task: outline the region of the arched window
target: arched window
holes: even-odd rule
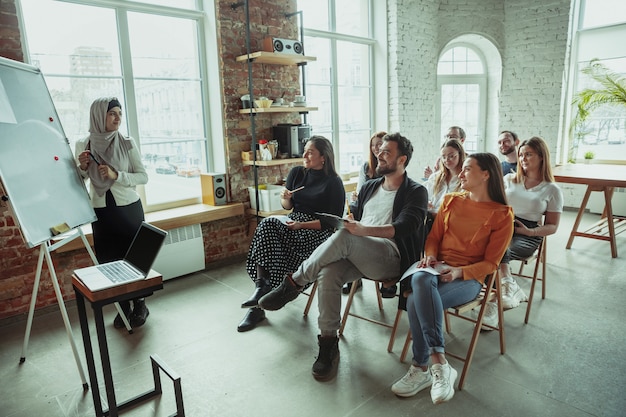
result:
[[[469,153],[485,150],[487,94],[487,78],[486,63],[480,51],[471,45],[456,41],[448,44],[441,54],[438,64],[437,76],[440,105],[440,122],[441,138],[445,134],[450,126],[461,126],[467,134],[464,146]]]

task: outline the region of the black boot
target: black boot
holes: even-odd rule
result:
[[[133,310],[130,316],[130,323],[133,328],[142,326],[145,322],[149,314],[149,310],[145,304],[145,299],[134,299],[133,302]]]
[[[275,311],[280,309],[289,302],[294,300],[304,288],[293,281],[291,274],[287,274],[280,285],[262,297],[259,301],[259,307],[265,310]]]
[[[256,288],[255,290],[249,299],[241,304],[241,308],[246,308],[257,307],[259,299],[263,296],[271,291],[271,285],[263,279],[259,279],[256,283]]]
[[[337,372],[339,359],[338,338],[337,336],[324,337],[318,335],[319,353],[317,360],[314,363],[312,367],[312,373],[315,379],[322,381],[326,381],[334,378]]]
[[[127,319],[131,318],[130,317],[131,311],[130,301],[120,301],[119,304]],[[115,316],[114,323],[113,323],[115,328],[124,328],[125,326],[123,321],[122,318],[119,313]]]
[[[238,326],[237,329],[238,332],[243,332],[251,330],[255,328],[258,323],[262,322],[266,318],[265,313],[263,310],[257,307],[253,307],[255,308],[250,308]]]

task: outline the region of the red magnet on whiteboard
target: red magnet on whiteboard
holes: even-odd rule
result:
[[[52,122],[55,120],[51,117],[49,117],[49,121]]]
[[[60,159],[58,158],[60,157],[56,156],[54,157],[55,161],[58,161]]]

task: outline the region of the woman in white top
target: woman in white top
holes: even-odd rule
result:
[[[135,186],[148,183],[148,176],[142,162],[139,150],[134,140],[121,134],[119,130],[122,120],[122,105],[116,97],[102,97],[93,102],[90,109],[90,135],[76,142],[75,153],[82,177],[90,180],[90,197],[97,219],[92,225],[95,253],[99,264],[123,258],[144,218],[143,207]],[[144,324],[149,313],[143,298],[133,299],[133,308],[131,312],[130,301],[119,302],[132,327],[138,327]],[[119,313],[114,320],[114,327],[119,328],[125,327]]]
[[[443,144],[441,148],[441,155],[440,160],[442,163],[441,169],[430,176],[425,185],[427,189],[429,197],[429,211],[432,215],[437,213],[445,195],[451,192],[460,191],[460,182],[458,176],[462,168],[466,155],[462,143],[457,139],[450,139]]]
[[[563,208],[563,196],[561,190],[555,183],[551,168],[549,150],[544,140],[538,137],[533,137],[521,143],[518,149],[518,168],[516,173],[511,173],[504,176],[504,183],[508,203],[513,209],[515,216],[514,234],[508,249],[501,262],[499,270],[502,284],[502,299],[504,308],[516,308],[520,302],[527,301],[527,296],[511,276],[509,265],[510,260],[519,260],[528,258],[536,251],[544,236],[554,234],[557,230]]]

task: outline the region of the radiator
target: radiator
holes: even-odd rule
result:
[[[626,188],[615,188],[612,200],[611,201],[613,214],[615,215],[626,216]],[[604,193],[600,192],[592,192],[588,202],[587,207],[591,213],[597,213],[601,214],[603,212],[605,205]]]
[[[163,275],[163,279],[169,279],[205,269],[205,264],[204,247],[201,226],[198,224],[169,230],[166,238],[153,267],[157,271]]]

